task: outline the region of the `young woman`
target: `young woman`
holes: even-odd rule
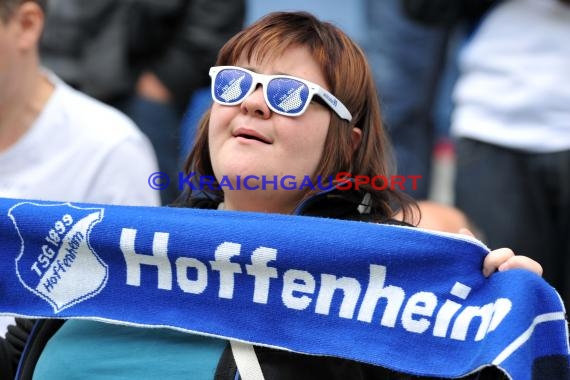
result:
[[[194,192],[188,186],[181,199],[184,206],[192,207],[309,215],[390,223],[399,223],[392,219],[396,212],[405,221],[411,220],[417,204],[390,186],[378,191],[382,183],[361,184],[358,191],[341,190],[321,183],[330,179],[348,180],[342,173],[350,173],[352,178],[358,176],[391,178],[391,149],[382,124],[377,95],[369,65],[361,49],[339,29],[306,13],[272,13],[235,36],[221,50],[215,67],[211,68],[213,105],[202,119],[194,147],[186,163],[186,173],[196,173],[194,177],[213,176],[217,181],[216,186],[203,186],[204,191]],[[497,270],[525,268],[541,274],[543,270],[538,263],[524,256],[515,256],[510,249],[499,249],[490,253],[485,261],[483,271],[488,275]],[[299,181],[309,175],[317,185],[313,188],[296,186],[294,190],[265,183],[261,179],[282,178],[292,175]],[[284,93],[302,90],[301,101],[292,109],[283,104]],[[246,187],[237,184],[250,174],[260,178],[258,183]],[[357,187],[338,185],[342,189]]]
[[[406,218],[411,216],[415,204],[389,188],[378,192],[371,184],[361,186],[361,191],[324,190],[316,189],[290,190],[265,186],[259,181],[259,189],[237,188],[238,181],[251,174],[261,178],[279,178],[289,174],[298,179],[309,175],[316,184],[321,179],[336,178],[338,173],[346,172],[371,177],[379,175],[390,178],[390,147],[382,124],[377,96],[369,66],[361,49],[336,27],[303,13],[275,13],[262,19],[230,40],[220,52],[216,67],[211,69],[213,106],[201,122],[195,146],[186,164],[186,171],[215,177],[221,189],[194,194],[189,190],[184,196],[184,204],[194,207],[307,215],[385,223],[398,223],[391,218],[399,208]],[[310,357],[256,347],[256,353],[267,378],[384,378],[396,375],[386,370],[332,358]],[[488,254],[482,269],[487,276],[495,271],[519,267],[541,273],[540,265],[528,258],[514,255],[510,249],[499,249]],[[307,94],[292,110],[283,99],[300,88]],[[230,180],[233,190],[221,183],[226,179]]]
[[[408,215],[413,205],[395,190],[378,191],[370,184],[362,184],[359,190],[342,190],[327,185],[343,179],[353,185],[344,173],[373,177],[390,175],[390,149],[382,126],[379,107],[371,73],[361,49],[337,28],[306,13],[275,13],[267,16],[232,38],[221,50],[216,66],[211,69],[213,105],[202,120],[195,146],[187,161],[186,170],[198,177],[213,176],[219,189],[205,187],[203,191],[186,191],[180,203],[188,207],[305,215],[398,224],[392,217],[397,209]],[[22,360],[21,378],[72,378],[87,373],[94,377],[107,375],[125,378],[179,378],[212,379],[237,379],[235,363],[226,341],[158,329],[151,330],[84,321],[43,321],[37,324]],[[299,379],[400,378],[398,374],[381,368],[338,358],[309,356],[256,347],[254,352],[260,363],[266,379]],[[487,275],[498,269],[525,268],[541,273],[540,265],[530,259],[514,256],[510,250],[498,250],[489,254],[482,269]],[[304,177],[321,183],[313,188],[299,184]],[[281,177],[297,180],[297,185],[281,186]],[[237,186],[246,176],[256,176],[247,186]],[[19,333],[21,345],[26,333],[12,328],[12,336]],[[263,181],[277,179],[277,185]]]

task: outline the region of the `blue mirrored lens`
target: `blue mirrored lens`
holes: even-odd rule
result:
[[[214,95],[219,102],[231,104],[242,101],[247,92],[250,88],[252,84],[252,76],[248,73],[244,71],[233,69],[224,69],[215,76],[213,85],[214,87]]]
[[[297,114],[303,109],[308,100],[309,92],[309,88],[303,83],[294,79],[284,78],[278,78],[270,80],[267,90],[267,97],[272,107],[286,114]]]

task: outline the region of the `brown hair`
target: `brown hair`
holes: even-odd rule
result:
[[[352,115],[352,122],[341,119],[336,113],[331,112],[331,120],[323,154],[316,175],[327,178],[341,172],[349,172],[355,175],[366,175],[372,177],[376,175],[390,176],[392,159],[391,150],[381,119],[380,108],[371,70],[363,52],[345,33],[331,23],[322,22],[307,12],[275,12],[267,15],[236,35],[223,46],[219,53],[216,65],[233,65],[241,58],[263,60],[279,57],[287,49],[292,46],[307,46],[322,70],[329,90],[333,94],[348,108]],[[210,110],[208,110],[200,122],[194,146],[185,164],[186,173],[194,172],[197,176],[204,175],[213,175],[208,146],[208,127]],[[407,216],[412,200],[396,190],[375,190],[369,185],[360,187],[371,196],[367,205],[374,212],[389,217],[393,214],[392,207],[401,208]],[[354,152],[352,145],[352,127],[357,127],[363,132],[360,146]],[[190,188],[180,198],[183,202],[192,204]],[[316,190],[308,193],[305,198],[315,194]],[[215,195],[223,199],[221,192]]]
[[[39,5],[41,9],[45,12],[47,4],[47,0],[0,0],[0,21],[6,23],[11,17],[16,9],[21,5],[26,2],[31,1]]]

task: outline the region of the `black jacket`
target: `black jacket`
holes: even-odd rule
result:
[[[267,348],[255,347],[266,380],[311,380],[316,379],[339,380],[353,379],[357,380],[378,379],[411,380],[420,378],[401,374],[375,366],[338,358],[303,355]],[[18,360],[21,356],[20,372],[17,379],[31,379],[38,359],[47,342],[64,322],[60,320],[40,320],[34,324],[28,320],[17,320],[17,326],[10,326],[6,341],[0,340],[0,379],[14,378]],[[373,214],[363,214],[358,211],[362,195],[354,192],[331,191],[314,197],[303,203],[296,213],[304,215],[326,217],[338,219],[367,221],[388,224],[402,224],[383,215]],[[229,344],[222,355],[216,371],[215,380],[236,380],[236,367]],[[464,379],[507,379],[502,373],[492,368],[488,368],[479,373],[469,376]],[[195,206],[198,208],[216,208],[217,202],[206,198]],[[356,344],[354,341],[346,344]]]
[[[142,71],[152,71],[174,96],[175,104],[181,109],[185,108],[193,91],[209,84],[208,70],[215,62],[218,51],[226,41],[243,27],[245,15],[245,0],[90,0],[49,1],[45,26],[40,48],[42,62],[68,83],[94,97],[110,102],[133,93],[135,81]]]

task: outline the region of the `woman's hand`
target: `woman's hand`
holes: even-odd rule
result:
[[[483,265],[483,275],[487,277],[496,271],[504,271],[517,268],[531,271],[541,276],[543,272],[543,270],[540,264],[531,258],[524,256],[516,256],[512,250],[508,248],[501,248],[492,251],[486,256]]]
[[[491,251],[485,258],[482,271],[484,276],[488,277],[496,271],[504,271],[517,268],[520,269],[525,269],[542,276],[543,270],[542,266],[534,260],[525,256],[516,256],[512,250],[508,248],[502,248]],[[473,236],[473,234],[467,229],[464,228],[459,231],[461,234]]]

